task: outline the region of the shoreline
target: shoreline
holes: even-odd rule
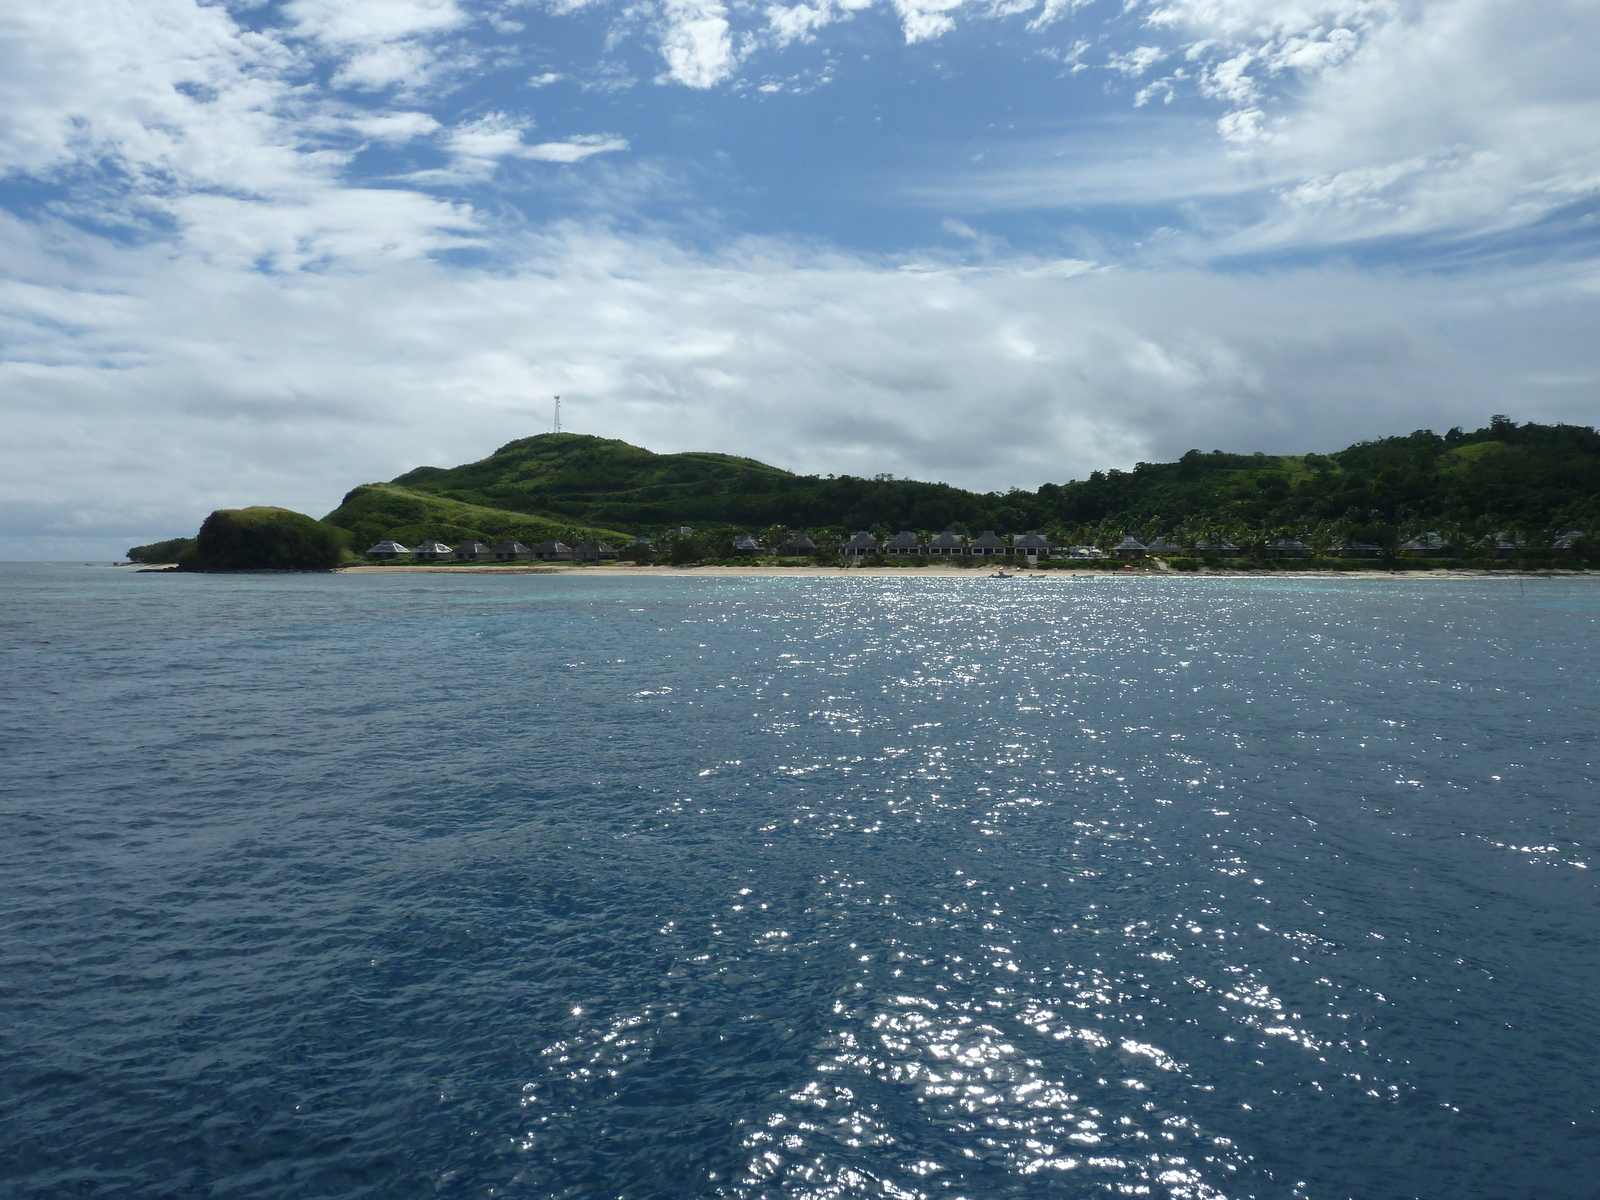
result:
[[[991,579],[990,569],[935,566],[908,568],[904,567],[648,566],[536,564],[440,564],[436,565],[362,565],[338,568],[336,574],[531,574],[621,577],[788,578],[893,578]],[[1576,577],[1600,573],[1584,569],[1539,568],[1524,570],[1493,570],[1478,568],[1455,568],[1399,570],[1365,569],[1336,570],[1202,569],[1193,572],[1149,567],[1111,568],[1030,569],[1007,567],[1011,578],[1068,581],[1076,579],[1197,578],[1399,578]]]
[[[578,575],[616,577],[741,578],[892,578],[993,579],[991,568],[942,566],[908,567],[808,566],[804,567],[746,566],[581,565],[538,563],[446,563],[438,564],[357,564],[320,572],[259,571],[215,572],[219,574],[282,574],[286,573],[476,575]],[[1010,578],[1066,581],[1092,579],[1194,578],[1423,579],[1499,578],[1568,578],[1600,575],[1600,570],[1585,568],[1558,568],[1498,569],[1458,567],[1431,569],[1251,569],[1203,568],[1191,572],[1159,567],[1103,567],[1032,569],[1007,566]],[[176,564],[117,563],[111,565],[141,573],[177,573]]]

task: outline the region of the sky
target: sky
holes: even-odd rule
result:
[[[0,10],[0,559],[112,558],[134,543],[191,533],[212,508],[266,503],[324,515],[352,485],[481,458],[510,439],[548,431],[558,393],[565,427],[651,447],[746,454],[796,471],[932,478],[983,490],[1029,487],[1201,449],[1323,453],[1365,438],[1513,419],[1600,423],[1600,3],[1588,0],[1149,0],[56,0]]]

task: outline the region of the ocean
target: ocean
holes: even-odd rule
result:
[[[196,576],[11,563],[0,567],[4,670],[0,717],[0,1196],[27,1197],[971,1198],[995,1197],[1574,1198],[1600,1196],[1600,795],[1600,584],[1591,579],[1073,578],[1034,582],[862,575],[785,579],[420,574]]]

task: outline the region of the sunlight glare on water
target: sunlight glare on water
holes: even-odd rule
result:
[[[1598,590],[1592,581],[1242,579],[757,579],[383,576],[176,577],[8,567],[4,890],[7,1053],[0,1067],[7,1195],[735,1197],[1467,1197],[1592,1197],[1600,1135],[1592,1084],[1600,940],[1594,922]]]

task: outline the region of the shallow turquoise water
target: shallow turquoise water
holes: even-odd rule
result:
[[[85,568],[0,566],[6,685],[0,698],[0,1194],[15,1196],[1040,1197],[1592,1197],[1600,1193],[1596,1026],[1600,586],[1591,580],[988,580],[337,576],[182,577]]]

